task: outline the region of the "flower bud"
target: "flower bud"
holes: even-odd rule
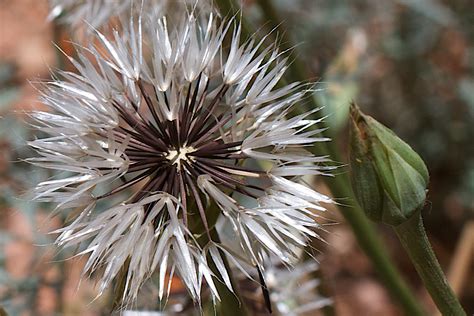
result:
[[[352,172],[352,182],[356,198],[368,217],[373,220],[396,226],[406,221],[415,213],[423,207],[426,198],[427,188],[429,178],[428,171],[422,159],[411,147],[400,139],[389,129],[381,124],[371,117],[363,114],[356,104],[351,104],[351,111],[350,130],[351,134],[350,145],[351,149],[350,160]]]

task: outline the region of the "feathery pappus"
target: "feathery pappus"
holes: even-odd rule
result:
[[[300,179],[305,175],[327,175],[329,158],[315,156],[304,148],[329,139],[317,135],[322,131],[316,127],[320,119],[311,119],[313,111],[295,116],[288,115],[313,90],[311,85],[297,82],[279,86],[287,67],[288,58],[273,45],[264,48],[264,39],[241,39],[241,26],[233,20],[222,20],[211,14],[205,17],[188,14],[178,22],[169,27],[166,19],[133,18],[109,37],[96,30],[88,47],[77,46],[76,58],[68,57],[77,72],[59,71],[43,85],[42,100],[49,110],[32,112],[33,123],[44,136],[29,142],[39,155],[28,160],[38,166],[61,171],[57,178],[39,183],[34,190],[34,200],[55,203],[57,212],[67,212],[73,219],[58,231],[57,245],[67,247],[87,245],[78,255],[88,255],[84,276],[94,273],[100,276],[99,295],[107,288],[123,267],[127,267],[124,302],[133,302],[142,284],[155,272],[160,276],[158,284],[160,299],[169,291],[169,281],[176,272],[194,300],[199,303],[204,281],[215,298],[220,299],[213,276],[217,276],[232,291],[232,286],[225,258],[246,273],[247,266],[260,267],[271,254],[289,266],[297,256],[297,250],[305,246],[309,238],[318,237],[317,213],[325,210],[324,203],[333,203],[330,198],[312,189]],[[217,238],[215,223],[218,217],[225,217],[230,223],[240,248],[238,253]]]

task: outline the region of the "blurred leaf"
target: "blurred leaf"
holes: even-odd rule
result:
[[[0,63],[0,87],[4,86],[5,85],[11,80],[13,76],[15,71],[15,67],[12,64],[8,63]]]
[[[0,284],[9,284],[11,280],[10,276],[9,275],[5,270],[1,269],[0,270]]]
[[[474,115],[474,79],[472,78],[465,78],[460,81],[458,88],[460,96],[469,106],[470,107],[471,115]]]
[[[5,310],[1,305],[0,307],[0,316],[8,316],[7,312]]]
[[[1,90],[0,91],[0,113],[5,111],[9,109],[13,102],[17,100],[19,96],[20,89],[16,88],[9,88]]]
[[[328,116],[326,121],[329,126],[332,133],[338,133],[336,132],[345,126],[349,116],[349,106],[350,102],[356,99],[359,89],[357,84],[353,81],[344,81],[340,82],[329,82],[326,88],[316,94],[316,98],[318,99],[318,103],[324,106],[324,113]]]
[[[447,25],[454,23],[455,20],[453,14],[449,8],[445,6],[441,3],[435,0],[398,0],[399,2],[404,4],[414,10],[437,22],[438,23],[446,26]]]
[[[29,131],[28,126],[25,122],[12,115],[8,115],[1,118],[0,123],[0,136],[5,138],[11,143],[20,147],[27,148],[26,144],[27,136]]]
[[[467,170],[465,172],[462,181],[462,187],[461,194],[463,201],[465,204],[467,209],[471,211],[471,215],[474,215],[474,196],[473,198],[474,190],[474,159],[472,159],[468,164]]]
[[[10,233],[0,230],[0,244],[4,244],[12,240],[12,235],[11,237]],[[0,252],[0,261],[4,254]]]
[[[10,105],[18,98],[19,94],[19,88],[11,85],[11,81],[13,78],[15,71],[15,67],[11,64],[5,63],[1,63],[0,66],[0,113],[5,111],[9,109]]]
[[[6,315],[21,315],[22,311],[23,313],[24,311],[25,306],[21,305],[15,305],[16,303],[14,299],[12,298],[13,299],[6,300],[2,302],[3,306],[7,312]]]

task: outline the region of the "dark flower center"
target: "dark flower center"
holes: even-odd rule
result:
[[[133,196],[130,201],[133,203],[157,192],[166,192],[180,199],[186,209],[187,196],[192,196],[200,212],[205,213],[197,183],[199,175],[209,175],[219,186],[257,198],[254,191],[263,189],[247,184],[246,177],[258,177],[264,173],[242,167],[242,163],[247,157],[240,152],[242,141],[228,142],[223,140],[226,128],[236,113],[218,109],[229,86],[223,85],[212,98],[207,99],[209,82],[204,85],[204,89],[200,84],[202,75],[195,82],[189,84],[184,101],[172,120],[164,118],[163,111],[159,112],[156,107],[162,106],[171,111],[167,93],[154,90],[154,96],[147,91],[154,88],[150,85],[146,87],[141,81],[136,82],[147,110],[141,109],[128,98],[129,102],[133,108],[117,101],[111,102],[120,115],[121,123],[113,132],[119,142],[126,144],[125,154],[129,160],[130,164],[122,184],[99,198],[110,196],[143,181],[142,187]],[[164,104],[160,104],[160,100],[164,100]]]

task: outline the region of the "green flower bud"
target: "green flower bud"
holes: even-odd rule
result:
[[[350,160],[352,172],[352,182],[356,198],[370,219],[394,226],[403,223],[424,206],[429,178],[428,171],[423,161],[417,153],[390,130],[371,117],[363,114],[356,105],[352,103],[351,110],[350,130],[351,134],[350,145],[351,149]]]

